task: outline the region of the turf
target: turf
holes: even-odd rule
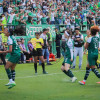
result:
[[[8,83],[7,75],[6,74],[3,66],[0,66],[0,100],[91,100],[99,100],[100,98],[99,94],[100,90],[100,84],[95,83],[99,81],[100,81],[100,79],[99,79],[91,72],[89,77],[87,81],[85,86],[81,85],[79,85],[78,81],[83,79],[85,73],[86,61],[86,56],[84,56],[83,61],[82,68],[83,69],[79,70],[78,65],[78,58],[77,60],[77,64],[76,69],[74,69],[72,70],[74,74],[78,79],[75,83],[72,83],[68,80],[71,78],[69,78],[64,74],[62,73],[60,69],[63,58],[60,59],[55,62],[52,62],[53,65],[49,66],[46,66],[46,70],[49,74],[48,75],[44,75],[42,74],[42,70],[41,66],[38,66],[38,73],[37,77],[34,73],[34,70],[33,63],[25,64],[18,64],[16,68],[16,83],[17,85],[11,89],[6,89],[9,87],[3,86],[7,83]],[[100,73],[100,70],[99,71]]]

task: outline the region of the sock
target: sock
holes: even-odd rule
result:
[[[45,64],[43,62],[42,65],[43,72],[45,72]]]
[[[10,69],[6,69],[6,72],[9,79],[12,79],[11,74],[11,73]]]
[[[9,82],[12,82],[14,80],[10,79],[9,78]]]
[[[13,81],[15,81],[15,74],[16,74],[15,70],[11,70],[12,78]]]
[[[84,78],[85,82],[86,81],[88,77],[90,72],[90,68],[86,67],[86,72]]]
[[[73,76],[74,78],[74,76],[71,71],[70,69],[67,71],[64,70],[63,72],[68,76],[72,78]]]
[[[95,68],[93,69],[92,70],[97,77],[100,78],[100,74]]]
[[[37,63],[34,63],[35,74],[36,72],[37,74]]]
[[[86,82],[86,80],[83,80],[83,82]]]

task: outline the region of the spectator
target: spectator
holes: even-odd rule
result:
[[[30,52],[27,52],[24,42],[24,40],[25,39],[21,38],[21,44],[23,55],[22,54],[21,59],[24,59],[25,62],[24,55],[26,56],[26,62],[29,63],[29,59],[31,56]]]
[[[52,35],[49,30],[48,28],[47,31],[47,40],[50,47],[50,48],[49,52],[52,53]]]
[[[0,0],[0,14],[3,14],[3,0]]]
[[[82,65],[83,51],[83,46],[84,42],[83,39],[83,35],[79,32],[79,28],[75,28],[74,42],[74,55],[73,68],[74,69],[76,65],[76,58],[79,54],[79,68],[80,70]]]
[[[47,40],[47,34],[46,36],[47,32],[47,29],[43,29],[43,33],[40,35],[40,39],[41,37],[44,41],[43,52],[42,50],[43,57],[46,52],[47,64],[48,65],[52,65],[49,61],[49,52],[50,48],[48,43]]]
[[[55,28],[56,38],[55,43],[56,41],[56,48],[57,54],[57,58],[60,58],[61,57],[60,48],[60,40],[62,39],[62,35],[60,33],[57,28]]]
[[[0,51],[4,51],[4,45],[3,47],[2,37],[0,33]],[[5,67],[6,64],[5,57],[3,53],[2,54],[1,52],[0,57]]]
[[[7,24],[7,22],[6,18],[4,14],[2,14],[2,20],[1,18],[2,24],[2,26],[3,24],[5,28]]]

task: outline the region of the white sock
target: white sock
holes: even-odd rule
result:
[[[86,80],[83,80],[83,82],[86,82]]]
[[[11,79],[9,79],[9,82],[13,82],[13,80]]]

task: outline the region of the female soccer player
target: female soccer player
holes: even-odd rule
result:
[[[7,84],[5,85],[10,87],[7,88],[9,89],[15,86],[17,84],[14,82],[15,78],[15,67],[18,62],[19,62],[21,54],[20,55],[20,50],[18,45],[17,44],[15,37],[13,35],[13,30],[11,29],[5,28],[4,30],[5,36],[9,37],[8,38],[8,41],[7,41],[9,48],[9,50],[5,51],[0,51],[0,53],[11,53],[11,54],[5,66],[5,69],[7,73],[9,79],[9,83]]]
[[[33,38],[32,37],[31,42],[34,48],[33,49],[34,63],[35,74],[37,75],[37,64],[38,56],[41,61],[42,63],[43,74],[47,74],[46,70],[45,72],[45,68],[44,59],[42,53],[42,46],[44,45],[43,40],[44,39],[40,38],[40,33],[38,32],[35,33],[35,38]]]
[[[71,35],[67,33],[68,34],[64,36],[68,39],[67,40],[65,47],[65,58],[63,63],[61,69],[65,74],[71,78],[72,82],[74,82],[78,79],[76,77],[75,78],[71,70],[70,69],[70,65],[72,64],[73,60],[73,40],[71,39]]]
[[[91,68],[92,70],[97,77],[100,78],[100,74],[96,69],[95,67],[97,59],[98,59],[98,51],[99,43],[99,39],[96,35],[98,31],[99,33],[99,27],[97,26],[92,26],[91,29],[91,37],[89,37],[86,44],[84,45],[85,49],[88,49],[88,64],[87,64],[85,76],[83,81],[79,81],[79,82],[81,85],[85,85],[85,83],[89,75],[90,71]]]

